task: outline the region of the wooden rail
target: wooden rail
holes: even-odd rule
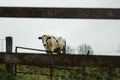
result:
[[[25,7],[0,7],[0,17],[11,17],[26,18],[61,18],[78,19],[82,18],[83,19],[120,19],[120,10],[118,7],[117,9],[111,8],[41,8],[43,7],[39,8]]]
[[[27,53],[6,53],[0,52],[0,63],[3,64],[16,64],[31,65],[41,66],[42,65],[46,65],[48,66],[52,64],[54,66],[81,66],[96,67],[96,66],[99,67],[120,67],[120,56],[102,56],[92,55],[88,56],[82,55],[76,55],[60,54],[41,54],[29,53],[31,54]]]

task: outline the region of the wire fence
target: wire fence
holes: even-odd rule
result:
[[[83,67],[79,66],[75,67],[68,67],[58,66],[54,66],[53,69],[52,76],[52,80],[120,80],[120,68],[116,68],[104,67]],[[50,67],[48,66],[41,66],[37,67],[39,66],[22,65],[17,65],[16,72],[15,80],[51,80]],[[7,80],[5,79],[4,79],[7,75],[8,74],[5,70],[5,66],[4,64],[0,64],[0,79],[3,80]]]
[[[13,71],[15,75],[14,74],[14,79],[17,80],[120,80],[120,68],[118,67],[92,67],[78,66],[74,67],[66,66],[62,66],[46,65],[39,66],[29,65],[14,65],[13,70],[15,71]],[[9,73],[6,71],[6,67],[5,64],[0,64],[0,79],[3,80],[7,80],[6,77]],[[43,50],[35,49],[30,48],[20,47],[17,46],[15,50],[17,54],[18,50],[16,49],[23,49],[34,50],[42,52],[42,51],[45,52],[47,51]]]
[[[46,66],[42,65],[44,66],[38,66],[40,67],[36,66],[22,65],[16,65],[16,69],[15,71],[17,72],[15,72],[18,77],[19,75],[22,80],[119,80],[120,78],[120,68],[103,67],[87,67],[83,66],[85,67],[79,66],[74,67],[66,66],[58,66],[50,65]],[[43,52],[47,52],[44,50],[35,49],[31,48],[19,47],[17,46],[15,50],[16,54],[17,53],[17,49],[25,49],[38,51]]]

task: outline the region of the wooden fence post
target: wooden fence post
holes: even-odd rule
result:
[[[7,78],[6,76],[7,80],[13,80],[13,65],[11,64],[6,64],[6,70],[8,74]],[[6,37],[6,53],[12,53],[12,37],[8,36],[10,37]]]

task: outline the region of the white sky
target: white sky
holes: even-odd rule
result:
[[[38,37],[42,35],[43,34],[51,34],[57,36],[61,36],[65,38],[67,42],[67,44],[73,46],[73,47],[77,47],[80,44],[86,43],[90,45],[93,48],[94,52],[106,52],[104,53],[95,53],[97,54],[101,54],[108,55],[112,54],[113,55],[119,55],[116,53],[110,51],[116,51],[118,48],[119,43],[120,45],[120,36],[119,38],[120,30],[120,20],[102,20],[96,19],[98,20],[92,19],[52,19],[36,18],[38,19],[32,18],[0,18],[0,39],[6,38],[4,37],[7,36],[13,36],[14,40],[14,47],[17,46],[22,46],[35,48],[39,49],[43,49],[42,42],[38,40]],[[31,7],[81,7],[79,8],[84,7],[96,8],[94,7],[101,8],[120,8],[120,1],[118,0],[111,0],[107,1],[103,0],[91,0],[93,1],[87,0],[50,0],[52,1],[44,0],[16,0],[0,0],[0,6],[13,6],[26,7],[24,6]]]
[[[47,0],[0,0],[0,6],[20,6],[24,7],[22,6],[33,7],[91,7],[92,8],[96,7],[105,8],[103,7],[112,8],[120,8],[120,0],[49,0],[51,1]]]

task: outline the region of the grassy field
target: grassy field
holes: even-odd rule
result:
[[[105,67],[101,68],[95,67],[60,67],[59,65],[59,67],[52,69],[52,80],[120,80],[120,68],[109,68]],[[16,71],[17,73],[15,77],[14,75],[14,79],[17,80],[51,80],[51,69],[47,67],[49,67],[50,66],[44,67],[31,66],[25,65],[17,65],[17,69]],[[7,80],[6,77],[8,74],[5,69],[5,65],[2,65],[1,63],[0,68],[0,80]]]

